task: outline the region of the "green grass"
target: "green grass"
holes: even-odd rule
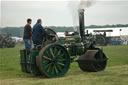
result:
[[[99,72],[84,72],[80,70],[77,64],[78,63],[72,63],[68,72],[64,77],[58,78],[47,78],[40,76],[36,76],[31,74],[23,73],[21,72],[19,56],[19,50],[24,48],[22,47],[24,46],[17,46],[14,48],[8,48],[0,49],[0,85],[128,85],[128,46],[109,46],[103,47],[105,54],[109,57],[107,69],[106,67],[105,71]]]

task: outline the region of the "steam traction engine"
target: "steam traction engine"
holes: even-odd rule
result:
[[[75,33],[68,35],[64,38],[58,38],[56,32],[50,29],[47,29],[47,32],[53,35],[48,36],[46,40],[45,39],[43,45],[39,46],[37,46],[37,49],[31,49],[29,55],[27,50],[20,50],[20,54],[21,66],[23,72],[37,74],[44,75],[47,77],[59,77],[64,76],[64,75],[68,70],[71,62],[75,61],[78,62],[79,66],[82,71],[95,72],[101,71],[105,69],[107,62],[107,58],[103,52],[104,51],[100,48],[96,48],[93,41],[89,38],[89,34],[85,34],[84,31],[85,30],[84,23],[84,10],[83,9],[79,10],[79,19],[80,25],[79,30],[80,28],[80,35],[79,33]],[[72,57],[74,56],[80,56],[78,57]]]
[[[0,34],[0,48],[14,48],[16,44],[16,41],[11,38],[10,35],[11,34]]]

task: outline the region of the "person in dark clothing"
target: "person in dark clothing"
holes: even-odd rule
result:
[[[24,34],[23,38],[25,46],[25,49],[30,50],[32,46],[32,29],[30,25],[31,25],[32,20],[31,19],[27,19],[27,23],[24,28]]]
[[[48,35],[48,34],[45,30],[41,24],[42,24],[42,20],[40,19],[38,19],[36,24],[34,25],[32,34],[32,38],[34,46],[35,49],[38,45],[42,45],[44,37]]]

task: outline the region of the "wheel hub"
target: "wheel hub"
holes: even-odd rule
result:
[[[54,57],[52,63],[55,64],[57,63],[57,59],[55,58]]]

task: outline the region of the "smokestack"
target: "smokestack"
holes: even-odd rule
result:
[[[83,41],[85,33],[84,30],[85,30],[84,21],[84,9],[79,9],[79,25],[80,31],[80,35],[82,39],[82,41]]]

